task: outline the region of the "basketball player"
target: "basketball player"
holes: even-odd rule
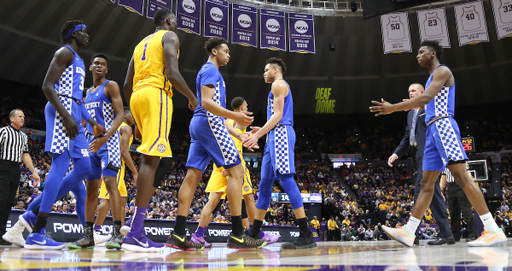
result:
[[[222,167],[226,170],[228,175],[226,191],[230,204],[232,223],[232,232],[228,239],[227,246],[231,248],[259,248],[267,243],[263,240],[256,240],[244,234],[241,218],[242,185],[244,180],[244,169],[241,163],[241,158],[232,139],[229,135],[230,134],[241,140],[244,135],[228,124],[226,119],[231,119],[243,126],[247,126],[254,121],[252,117],[248,116],[249,112],[234,112],[226,109],[225,83],[219,71],[220,67],[228,64],[230,57],[227,42],[221,38],[210,38],[205,44],[205,48],[209,56],[208,60],[202,67],[197,76],[196,83],[196,90],[199,103],[190,124],[191,143],[186,166],[188,170],[185,178],[180,188],[178,196],[178,209],[175,227],[165,245],[184,250],[200,250],[204,248],[203,243],[196,243],[186,237],[185,226],[191,203],[197,186],[207,165],[213,160],[217,167]]]
[[[41,196],[41,203],[35,223],[29,212],[26,223],[32,230],[26,241],[25,247],[31,249],[61,249],[65,244],[51,239],[44,231],[50,211],[58,195],[65,195],[72,189],[76,187],[80,188],[79,184],[89,172],[90,167],[88,147],[81,121],[83,117],[91,125],[93,134],[102,137],[104,128],[95,121],[86,111],[81,101],[85,76],[85,67],[83,61],[78,54],[79,49],[87,47],[89,39],[85,24],[81,21],[68,21],[63,26],[60,32],[61,41],[64,45],[57,50],[51,62],[44,80],[42,89],[48,100],[45,110],[46,128],[46,136],[45,151],[52,153],[52,165],[45,184],[45,189]],[[85,190],[79,190],[76,200],[85,198]],[[71,160],[74,164],[73,170],[66,176]]]
[[[226,195],[227,179],[227,173],[223,167],[218,167],[214,165],[212,174],[208,182],[206,189],[210,194],[208,202],[202,209],[201,216],[197,230],[192,235],[192,241],[196,243],[200,242],[207,248],[212,245],[204,240],[204,235],[205,231],[212,219],[219,209],[222,202]],[[253,223],[256,209],[249,170],[247,168],[242,153],[243,149],[242,142],[233,136],[231,136],[236,146],[240,156],[242,165],[244,169],[244,180],[242,192],[243,199],[242,202],[242,223],[245,228],[249,230],[249,220]],[[231,106],[234,112],[239,112],[248,111],[248,105],[244,98],[240,97],[235,97],[231,102]],[[267,241],[267,245],[277,242],[279,236],[270,236],[262,231],[261,235],[263,240]],[[228,120],[229,125],[233,126],[240,133],[245,134],[247,127],[237,124],[232,120]]]
[[[126,165],[130,169],[133,175],[134,184],[136,183],[138,176],[137,171],[129,151],[131,145],[133,140],[133,131],[131,126],[135,125],[135,122],[129,108],[124,108],[124,121],[118,129],[120,136],[120,149],[122,161],[121,168],[117,175],[117,186],[120,196],[120,202],[119,206],[121,214],[121,224],[125,224],[125,208],[127,201],[127,192],[125,182],[125,177]],[[100,244],[104,236],[100,234],[101,226],[103,223],[108,212],[109,208],[113,208],[109,193],[103,181],[101,185],[99,197],[101,200],[95,222],[94,229],[94,236],[96,245]]]
[[[262,128],[254,127],[248,138],[243,141],[244,146],[250,149],[256,146],[259,139],[268,133],[261,169],[261,179],[259,187],[259,197],[257,205],[257,210],[254,222],[249,234],[252,238],[258,238],[263,221],[271,200],[272,187],[275,180],[279,179],[283,187],[288,194],[297,219],[300,231],[300,237],[293,242],[283,244],[283,249],[296,249],[317,247],[308,226],[308,221],[304,211],[303,202],[300,192],[294,179],[295,170],[294,159],[295,137],[295,132],[293,128],[293,101],[291,91],[287,82],[283,79],[283,75],[286,71],[286,65],[282,59],[273,57],[267,60],[264,70],[264,79],[266,83],[271,83],[271,89],[268,95],[267,117],[267,121]]]
[[[87,138],[89,145],[91,165],[91,169],[86,179],[87,196],[85,205],[86,215],[86,220],[83,233],[83,237],[77,241],[68,244],[68,248],[83,248],[95,246],[93,229],[95,214],[98,203],[98,191],[102,182],[102,178],[112,199],[113,210],[112,211],[114,224],[112,238],[106,243],[105,247],[109,249],[113,248],[120,249],[123,238],[119,231],[122,225],[121,221],[123,213],[120,209],[120,197],[119,193],[117,179],[118,172],[121,166],[120,143],[120,139],[118,129],[124,119],[123,104],[119,88],[117,82],[105,79],[107,78],[109,59],[105,54],[99,53],[92,56],[89,69],[92,73],[93,79],[93,86],[87,91],[85,99],[85,107],[88,111],[90,115],[106,128],[107,132],[105,136],[97,139],[92,135],[92,127],[87,124]]]
[[[189,108],[193,109],[197,104],[197,100],[179,72],[178,62],[179,40],[177,34],[177,27],[176,16],[168,10],[160,9],[155,14],[154,18],[155,32],[145,38],[136,46],[131,60],[128,69],[124,87],[127,99],[130,104],[131,111],[141,135],[141,144],[137,149],[142,155],[138,181],[134,215],[130,226],[132,230],[124,237],[122,248],[133,251],[160,251],[164,249],[164,245],[153,242],[147,238],[143,229],[143,224],[147,206],[156,188],[153,186],[155,171],[159,164],[161,157],[171,157],[172,153],[168,139],[171,123],[173,109],[172,100],[172,86],[189,99]]]
[[[412,246],[415,237],[414,233],[432,200],[435,185],[440,173],[448,167],[456,182],[460,185],[482,220],[485,227],[481,237],[474,241],[467,243],[471,246],[489,246],[498,244],[506,241],[506,236],[496,223],[488,209],[481,191],[468,174],[465,162],[468,158],[465,153],[460,138],[460,133],[457,123],[453,118],[455,103],[455,79],[450,69],[446,66],[440,64],[442,53],[442,48],[437,41],[423,41],[417,55],[418,63],[429,70],[430,76],[426,84],[426,89],[424,93],[406,101],[395,104],[387,103],[383,98],[381,102],[372,101],[376,106],[369,107],[371,112],[375,112],[377,116],[410,109],[426,105],[427,140],[424,152],[422,188],[418,196],[411,216],[405,227],[398,229],[383,226],[383,230],[392,238],[408,246]]]

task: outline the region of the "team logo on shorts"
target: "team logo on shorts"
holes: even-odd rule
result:
[[[248,192],[250,188],[248,187],[250,186],[244,186],[244,188],[243,188],[245,192]]]
[[[160,144],[157,146],[157,150],[161,153],[164,153],[166,149],[166,146],[164,144]]]
[[[81,153],[83,157],[89,157],[89,151],[86,149],[81,149]]]

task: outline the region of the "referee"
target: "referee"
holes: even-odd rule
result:
[[[451,227],[452,231],[455,241],[460,241],[461,237],[461,211],[468,225],[468,236],[466,241],[468,242],[476,240],[477,236],[476,228],[473,216],[472,206],[466,195],[461,187],[455,182],[454,178],[447,167],[446,170],[442,173],[441,177],[440,184],[443,190],[445,183],[447,186],[448,202],[450,215],[451,219]]]
[[[10,125],[0,128],[0,237],[6,233],[6,225],[14,199],[20,183],[20,166],[22,162],[29,168],[35,181],[39,183],[40,179],[33,165],[32,160],[28,152],[28,142],[27,135],[19,129],[24,125],[24,113],[19,109],[14,109],[9,113]],[[10,245],[12,244],[2,239],[0,245]]]

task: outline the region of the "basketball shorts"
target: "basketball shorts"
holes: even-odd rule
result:
[[[294,174],[295,172],[294,152],[296,137],[293,127],[288,125],[278,125],[268,133],[263,158],[261,170],[261,179],[266,180],[270,179],[275,180],[279,178],[279,175]]]
[[[81,124],[82,116],[81,118],[80,107],[75,102],[71,102],[71,100],[60,96],[61,101],[65,107],[71,114],[77,123],[78,124],[79,132],[75,139],[71,139],[67,136],[62,119],[58,113],[48,101],[44,111],[46,124],[45,151],[56,154],[61,154],[68,150],[69,152],[70,158],[81,158],[89,156],[88,145],[85,135],[85,130]]]
[[[102,176],[107,176],[116,177],[121,166],[120,143],[119,137],[119,133],[117,130],[112,136],[98,151],[94,153],[90,153],[90,157],[91,169],[89,175],[85,178],[88,180],[96,180],[101,179]],[[90,143],[94,140],[94,136],[88,135],[87,141]]]
[[[427,127],[426,140],[423,162],[423,171],[444,171],[447,165],[466,161],[468,158],[465,152],[461,141],[459,128],[457,122],[452,118],[442,118]]]
[[[230,168],[241,164],[241,160],[235,144],[230,135],[228,130],[224,125],[224,121],[220,118],[216,117],[194,116],[191,121],[189,130],[191,138],[191,142],[186,167],[188,168],[192,167],[200,170],[203,172],[212,159],[217,167]]]
[[[227,177],[222,176],[223,168],[214,167],[212,174],[209,180],[205,191],[211,193],[216,193],[223,192],[224,194],[222,198],[225,198],[225,194],[227,187]],[[249,171],[246,167],[245,163],[242,159],[242,164],[244,168],[244,182],[242,188],[242,195],[247,195],[253,193],[252,184]]]
[[[171,126],[172,115],[173,111],[172,94],[157,88],[148,87],[140,89],[132,94],[130,104],[131,111],[142,137],[141,145],[137,149],[137,151],[148,156],[167,157],[172,157],[171,147],[168,140],[168,136]]]
[[[118,189],[121,197],[127,197],[127,191],[125,181],[125,171],[126,167],[125,163],[122,163],[121,169],[119,171],[117,175],[117,179]],[[109,200],[109,194],[106,188],[106,184],[102,181],[100,191],[99,198],[105,199]]]

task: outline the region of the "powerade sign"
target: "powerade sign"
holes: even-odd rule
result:
[[[224,0],[205,0],[204,27],[204,37],[221,37],[228,40],[229,34],[228,19],[229,21],[229,2]]]

